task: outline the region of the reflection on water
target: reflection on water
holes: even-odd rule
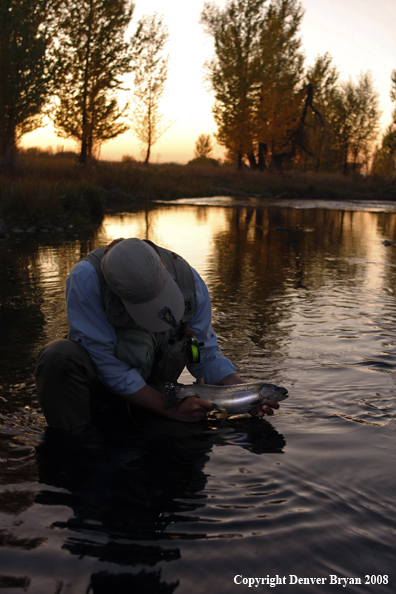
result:
[[[287,205],[227,202],[221,206],[171,204],[146,212],[108,216],[92,236],[20,236],[2,243],[0,265],[1,376],[0,401],[0,590],[18,592],[156,592],[227,592],[234,589],[234,576],[337,576],[393,575],[395,520],[395,411],[396,247],[383,245],[383,240],[396,240],[396,213],[390,209],[328,208],[292,208]],[[287,386],[290,396],[273,418],[264,421],[242,417],[189,425],[135,415],[121,424],[116,432],[89,443],[60,438],[46,429],[32,384],[35,355],[42,345],[68,331],[63,290],[70,269],[86,252],[119,236],[148,238],[181,254],[203,275],[212,296],[214,326],[223,349],[247,380],[262,379]],[[390,592],[393,585],[348,586],[347,592]],[[338,591],[328,585],[300,587],[300,592]]]

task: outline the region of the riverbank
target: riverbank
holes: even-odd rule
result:
[[[106,211],[139,210],[158,200],[164,201],[182,198],[207,197],[222,195],[270,198],[283,197],[303,199],[346,200],[396,200],[396,181],[359,175],[346,177],[342,175],[306,172],[271,173],[246,170],[239,171],[227,166],[200,166],[169,164],[145,166],[135,161],[119,162],[100,161],[87,168],[76,166],[73,156],[39,156],[26,158],[22,156],[18,170],[11,175],[3,172],[0,179],[0,232],[3,236],[13,230],[36,232],[43,230],[64,230],[70,227],[100,224]]]

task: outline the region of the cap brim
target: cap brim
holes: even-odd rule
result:
[[[185,306],[183,294],[172,276],[166,270],[166,280],[162,291],[156,298],[148,302],[138,304],[134,304],[122,299],[125,307],[131,317],[143,328],[151,332],[164,332],[171,329],[180,322],[184,314]],[[163,319],[167,310],[170,310],[170,318],[174,324],[169,323]]]

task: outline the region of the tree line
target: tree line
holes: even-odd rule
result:
[[[0,0],[0,165],[13,161],[19,139],[42,124],[44,115],[50,117],[58,134],[79,142],[79,162],[85,165],[102,143],[121,134],[131,126],[145,147],[145,162],[149,161],[151,147],[171,124],[161,114],[159,102],[164,91],[168,69],[168,56],[163,54],[169,31],[157,14],[142,17],[128,41],[126,37],[133,16],[134,6],[132,0]],[[222,9],[213,2],[205,3],[201,15],[201,24],[214,43],[214,56],[205,65],[207,79],[214,94],[213,114],[217,127],[216,141],[227,150],[227,159],[237,163],[239,168],[248,165],[253,169],[282,169],[286,167],[318,170],[359,170],[369,162],[379,128],[378,96],[369,72],[361,74],[357,81],[341,81],[329,54],[318,56],[312,66],[306,67],[299,31],[304,12],[299,0],[228,0]],[[375,153],[373,166],[379,172],[394,168],[396,152],[396,109],[393,120]],[[125,75],[134,73],[133,106],[119,104],[120,91],[124,89]],[[396,71],[392,76],[392,97],[396,102]]]
[[[42,125],[44,115],[50,117],[58,134],[62,137],[71,138],[79,143],[79,162],[84,166],[102,143],[123,133],[130,127],[127,122],[129,106],[120,107],[118,98],[120,90],[124,90],[124,76],[129,73],[135,73],[132,99],[134,106],[132,126],[139,139],[146,147],[146,162],[150,156],[150,148],[165,129],[164,122],[159,110],[159,102],[164,90],[167,74],[167,57],[162,54],[168,35],[166,26],[157,14],[141,17],[131,38],[126,41],[126,33],[133,17],[134,5],[130,0],[0,0],[0,164],[9,165],[14,161],[17,144],[22,136]]]
[[[302,169],[341,169],[346,173],[351,169],[356,170],[368,163],[373,142],[377,137],[379,126],[378,96],[369,72],[361,75],[356,83],[351,80],[342,82],[329,54],[318,56],[311,67],[306,68],[299,31],[304,12],[299,0],[229,0],[223,9],[212,2],[206,3],[201,15],[201,21],[214,43],[214,57],[206,65],[206,75],[215,96],[213,112],[217,127],[217,141],[226,148],[230,159],[237,162],[240,169],[246,162],[254,169],[281,169],[286,166]]]

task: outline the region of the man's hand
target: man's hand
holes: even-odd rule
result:
[[[197,397],[189,397],[182,400],[175,406],[165,411],[163,414],[170,418],[186,422],[194,422],[202,420],[206,417],[207,413],[214,409],[214,405],[207,401]]]
[[[164,398],[162,394],[146,384],[144,387],[132,394],[123,397],[135,405],[142,406],[155,412],[163,415],[169,418],[186,422],[195,422],[206,418],[207,413],[214,409],[214,405],[211,403],[197,397],[190,397],[182,400],[175,406],[164,411]],[[199,383],[203,383],[202,379]]]
[[[186,422],[195,422],[206,418],[207,413],[212,411],[214,408],[213,404],[197,397],[189,397],[179,402],[177,405],[164,412],[164,415],[170,418]],[[198,380],[198,384],[203,384],[204,380],[202,378]]]
[[[279,403],[275,401],[271,400],[267,400],[267,403],[263,405],[259,405],[250,410],[249,413],[251,416],[255,416],[262,417],[265,415],[269,415],[270,416],[274,414],[274,410],[272,409],[279,409]]]
[[[279,403],[272,400],[268,400],[266,404],[257,406],[251,409],[248,413],[252,416],[264,417],[265,414],[270,416],[274,414],[274,409],[279,409]],[[227,384],[236,384],[247,383],[235,373],[229,375],[222,379],[220,383]]]

